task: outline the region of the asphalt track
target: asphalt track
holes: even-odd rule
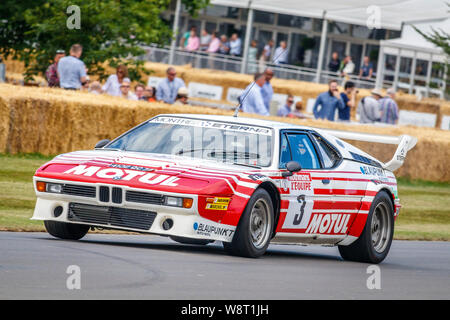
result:
[[[368,264],[341,261],[337,248],[329,247],[271,245],[266,255],[258,259],[232,257],[225,254],[220,243],[215,243],[205,246],[180,245],[165,237],[140,235],[89,234],[80,241],[58,240],[45,233],[22,233],[0,232],[0,299],[450,299],[450,242],[394,241],[387,259],[380,266],[381,289],[368,289],[367,280],[372,274],[367,273]],[[68,290],[66,283],[69,275],[66,270],[72,265],[79,266],[81,273],[81,289]]]

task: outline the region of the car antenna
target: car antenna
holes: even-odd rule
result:
[[[256,81],[253,81],[249,89],[242,98],[242,100],[239,96],[239,103],[235,109],[233,117],[237,117],[240,109],[243,103],[251,91],[253,87],[256,83]],[[277,56],[273,58],[273,61],[276,61],[285,51],[280,52]],[[269,68],[266,68],[264,72],[265,73]]]

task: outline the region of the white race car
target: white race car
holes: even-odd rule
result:
[[[34,183],[37,199],[33,219],[44,220],[47,231],[53,236],[64,239],[80,239],[92,228],[108,228],[163,235],[183,243],[206,244],[215,240],[222,241],[226,251],[235,255],[254,257],[262,256],[270,243],[337,245],[342,257],[347,260],[378,263],[387,256],[392,241],[395,221],[400,209],[396,180],[392,172],[401,166],[408,150],[414,147],[416,139],[409,136],[394,137],[325,130],[270,121],[239,117],[177,114],[156,116],[111,141],[102,139],[94,150],[73,152],[60,155],[38,169],[34,177]],[[399,144],[393,159],[387,163],[383,163],[340,139]]]

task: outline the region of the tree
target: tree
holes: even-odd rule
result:
[[[149,73],[143,66],[143,62],[130,58],[140,56],[146,52],[139,46],[153,43],[161,45],[167,44],[171,41],[172,34],[169,23],[161,18],[161,13],[169,7],[171,0],[55,0],[51,1],[39,0],[1,0],[0,13],[0,52],[6,59],[9,55],[24,62],[26,79],[30,79],[33,75],[42,74],[51,62],[57,49],[65,49],[67,53],[72,44],[78,43],[84,46],[82,59],[89,69],[89,73],[99,75],[101,79],[105,78],[105,64],[114,67],[121,63],[127,64],[129,69],[129,75],[132,80],[139,80],[142,72]],[[195,15],[198,10],[208,5],[209,0],[181,0],[191,15]]]

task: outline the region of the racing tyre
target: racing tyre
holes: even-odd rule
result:
[[[90,226],[88,225],[75,224],[53,221],[44,221],[45,228],[49,234],[55,237],[63,239],[74,240],[78,240],[82,238],[86,235],[89,230]]]
[[[231,243],[223,242],[223,245],[226,252],[232,255],[255,258],[259,257],[265,253],[269,244],[272,234],[274,222],[274,210],[271,198],[267,191],[263,189],[257,189],[252,196],[249,201],[240,220],[232,241]]]
[[[377,264],[383,261],[389,252],[392,241],[394,229],[394,211],[393,206],[388,194],[385,192],[380,192],[375,197],[370,209],[365,226],[360,237],[354,242],[348,246],[338,246],[341,257],[345,260]]]
[[[189,238],[183,237],[173,236],[168,237],[172,240],[182,244],[201,245],[206,245],[210,243],[214,242],[214,240],[196,239]]]

